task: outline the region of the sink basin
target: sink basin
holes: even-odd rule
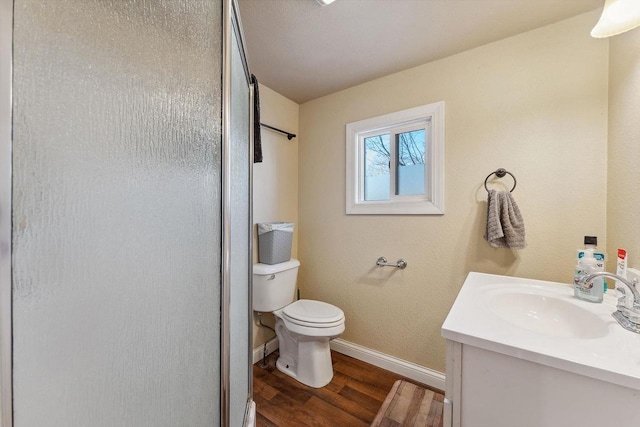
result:
[[[560,297],[535,293],[528,291],[524,289],[519,290],[507,289],[489,291],[487,297],[490,311],[510,323],[521,328],[539,333],[558,337],[590,339],[604,337],[608,332],[608,325],[600,317],[568,300],[567,297]]]

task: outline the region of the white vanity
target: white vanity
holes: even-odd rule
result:
[[[468,276],[442,328],[442,334],[447,340],[445,427],[567,427],[612,426],[631,427],[640,426],[640,335],[623,329],[611,315],[616,309],[614,290],[609,290],[602,305],[574,299],[572,286],[565,284],[472,272]]]

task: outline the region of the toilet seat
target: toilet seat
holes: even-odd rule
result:
[[[345,318],[344,313],[340,308],[324,302],[312,300],[300,300],[288,305],[282,309],[282,315],[288,321],[297,325],[312,328],[330,328],[338,326],[344,323]]]
[[[274,316],[281,319],[289,332],[299,335],[304,340],[319,338],[333,339],[344,332],[345,326],[345,319],[343,311],[337,307],[323,302],[311,300],[299,300],[280,309],[273,312]]]

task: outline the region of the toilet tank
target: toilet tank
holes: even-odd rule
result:
[[[289,261],[272,265],[259,263],[253,265],[253,310],[261,312],[271,312],[279,309],[293,302],[295,298],[295,292],[298,268],[300,264],[298,260],[294,259],[290,259]]]

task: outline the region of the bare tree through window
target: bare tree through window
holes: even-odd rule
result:
[[[390,135],[386,134],[367,138],[364,139],[366,156],[366,176],[374,176],[389,173],[391,156],[389,138],[390,140]]]
[[[422,129],[414,131],[402,133],[398,134],[398,166],[408,166],[421,164],[425,164],[425,131]]]
[[[398,166],[408,166],[421,164],[425,163],[425,130],[418,130],[416,131],[406,132],[397,134],[398,146]],[[391,156],[389,140],[390,136],[387,134],[365,138],[365,146],[367,154],[367,175],[371,176],[389,172]]]

